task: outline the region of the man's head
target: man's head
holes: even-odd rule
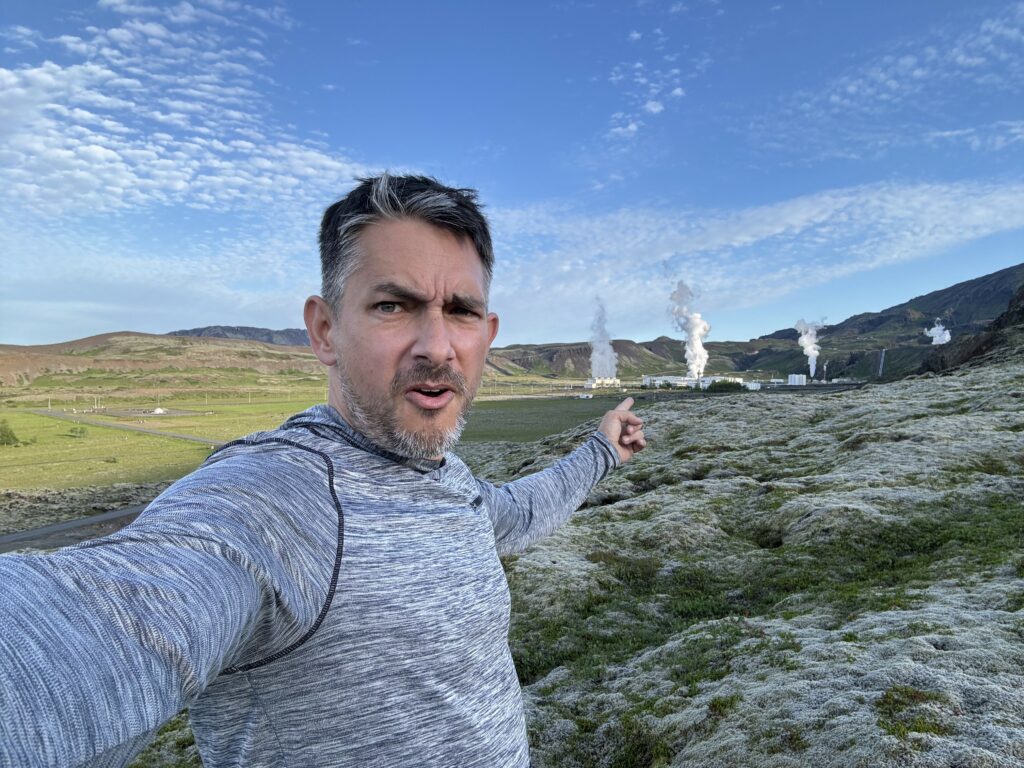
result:
[[[489,345],[497,332],[498,318],[486,310],[493,254],[488,227],[471,190],[455,190],[423,177],[383,176],[366,180],[325,212],[320,235],[324,297],[312,296],[306,301],[305,318],[314,352],[330,369],[329,401],[352,425],[384,448],[405,456],[437,458],[455,446],[481,377]]]
[[[322,296],[333,309],[338,310],[347,279],[357,267],[360,258],[359,235],[368,226],[378,222],[407,218],[416,219],[469,239],[475,248],[484,268],[487,290],[492,276],[494,257],[489,227],[477,201],[476,190],[447,187],[429,176],[393,176],[385,173],[379,176],[364,179],[344,197],[326,209],[322,219],[319,238],[322,280]]]

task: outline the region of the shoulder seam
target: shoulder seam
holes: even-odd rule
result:
[[[224,444],[217,452],[236,445],[247,445],[251,446],[275,443],[286,445],[315,454],[323,460],[326,466],[328,477],[328,484],[333,503],[337,512],[338,526],[336,554],[327,594],[321,610],[312,627],[300,638],[282,650],[251,663],[226,667],[219,673],[224,675],[247,671],[263,666],[279,659],[295,650],[308,641],[319,628],[331,606],[336,591],[344,544],[344,514],[334,486],[334,465],[328,454],[297,442],[281,438],[268,438],[261,440],[248,440],[244,438]]]

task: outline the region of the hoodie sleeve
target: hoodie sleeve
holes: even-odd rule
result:
[[[606,437],[597,431],[593,436],[571,453],[550,467],[527,477],[497,487],[484,481],[477,481],[493,526],[498,553],[502,555],[520,552],[539,539],[549,535],[562,525],[583,502],[595,485],[620,463],[617,452]]]
[[[216,676],[288,648],[310,633],[325,603],[332,577],[330,556],[324,557],[324,543],[338,537],[326,524],[320,537],[315,526],[280,511],[280,498],[301,504],[301,493],[313,493],[312,483],[295,478],[288,496],[289,482],[262,473],[257,481],[226,460],[188,476],[155,500],[137,521],[116,534],[47,555],[0,555],[3,602],[0,606],[0,767],[126,765],[163,723],[194,701]]]

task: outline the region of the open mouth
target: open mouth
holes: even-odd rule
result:
[[[444,407],[454,399],[455,395],[453,390],[446,386],[427,383],[420,385],[416,385],[406,390],[405,397],[416,406],[428,410],[436,410]]]
[[[446,388],[416,388],[415,391],[427,397],[439,397],[449,390]]]

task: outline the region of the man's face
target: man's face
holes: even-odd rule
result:
[[[497,332],[498,316],[487,313],[484,268],[472,241],[414,218],[380,222],[366,227],[359,236],[361,259],[346,283],[331,337],[338,357],[332,379],[331,403],[356,428],[382,447],[402,455],[437,459],[457,442],[464,420],[481,378],[489,346]]]

